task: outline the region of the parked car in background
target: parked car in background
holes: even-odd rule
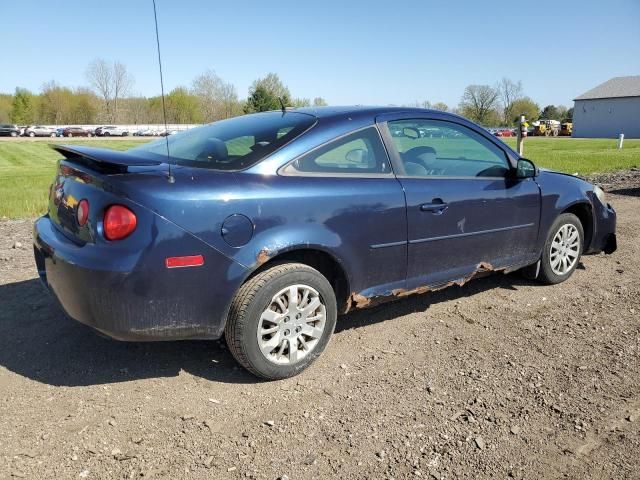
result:
[[[21,132],[19,127],[17,125],[13,124],[0,124],[0,136],[7,136],[16,137],[20,136]]]
[[[37,126],[30,126],[26,127],[23,135],[30,137],[55,137],[57,129],[52,127],[41,126],[35,125]]]
[[[56,137],[63,137],[64,127],[61,127],[56,129]]]
[[[477,125],[457,115],[431,110],[384,107],[326,107],[258,113],[220,121],[122,152],[76,145],[56,145],[61,157],[51,191],[48,214],[37,220],[34,227],[34,254],[38,273],[69,316],[119,340],[217,339],[224,335],[232,355],[252,373],[271,380],[299,374],[321,354],[335,329],[337,314],[469,281],[476,276],[522,269],[526,276],[550,285],[568,280],[580,263],[581,255],[616,250],[616,214],[600,188],[572,175],[542,170]],[[420,130],[440,130],[433,138],[421,136]]]
[[[159,130],[149,129],[141,129],[133,133],[134,136],[157,136],[161,135]]]
[[[497,137],[511,137],[515,135],[511,129],[504,128],[502,129],[497,129],[494,134]]]
[[[94,131],[97,136],[129,136],[129,130],[118,126],[103,126],[99,127]]]
[[[67,127],[63,129],[63,136],[66,137],[92,137],[93,133],[92,132],[79,127]]]

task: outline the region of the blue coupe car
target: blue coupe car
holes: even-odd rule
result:
[[[48,213],[34,224],[35,259],[40,277],[70,317],[119,340],[226,339],[235,358],[252,373],[267,379],[289,378],[310,365],[323,352],[333,332],[338,314],[411,295],[462,284],[479,274],[523,270],[523,274],[549,284],[562,282],[574,273],[582,254],[616,250],[615,213],[601,189],[574,176],[540,170],[482,128],[457,115],[424,109],[356,107],[340,108],[325,107],[266,112],[216,122],[122,152],[81,146],[54,146],[61,156],[50,192]]]

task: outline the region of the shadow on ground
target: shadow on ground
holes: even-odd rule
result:
[[[176,376],[182,370],[209,380],[226,383],[253,383],[259,381],[236,364],[222,341],[196,341],[133,343],[119,342],[101,336],[88,327],[67,318],[50,295],[46,293],[38,279],[0,285],[0,366],[32,380],[55,386],[81,386],[120,382],[140,379]],[[465,297],[485,290],[499,288],[515,289],[532,284],[516,275],[499,274],[474,281],[467,285],[422,295],[418,295],[369,309],[356,311],[338,319],[337,334],[343,331],[389,320],[419,311],[425,311],[433,304]]]
[[[611,190],[608,192],[610,193],[618,195],[624,195],[629,196],[640,197],[640,187],[635,187],[631,188],[623,188]]]

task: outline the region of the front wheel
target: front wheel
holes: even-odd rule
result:
[[[320,272],[306,265],[297,263],[289,263],[276,265],[252,277],[238,291],[231,305],[225,333],[226,340],[232,354],[240,364],[257,376],[271,380],[287,378],[298,374],[310,365],[324,350],[334,330],[337,316],[337,309],[335,295],[329,282]]]
[[[579,262],[583,250],[584,238],[584,232],[583,227],[580,221],[575,215],[568,213],[564,213],[559,216],[553,224],[549,231],[542,255],[539,275],[538,279],[544,283],[551,284],[555,284],[560,283],[568,279],[574,272]]]

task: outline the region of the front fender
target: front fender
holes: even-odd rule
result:
[[[540,227],[538,241],[538,247],[541,252],[544,245],[548,233],[553,223],[560,214],[578,205],[586,205],[591,213],[592,226],[598,225],[595,217],[593,185],[577,177],[559,173],[547,171],[541,171],[539,176],[536,178],[541,190],[541,214]]]

